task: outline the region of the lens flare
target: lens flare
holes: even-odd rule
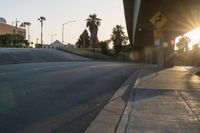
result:
[[[191,51],[193,47],[193,45],[198,44],[200,43],[200,27],[197,28],[189,32],[184,34],[184,36],[185,36],[189,37],[190,41],[189,45],[188,46]],[[177,36],[175,43],[177,44],[178,43],[180,38],[182,37],[180,35],[178,38]],[[175,51],[176,50],[179,48],[175,47]]]
[[[191,50],[193,46],[194,45],[198,43],[200,43],[200,27],[198,28],[197,28],[185,34],[185,36],[189,37],[190,38],[190,42],[189,47]]]

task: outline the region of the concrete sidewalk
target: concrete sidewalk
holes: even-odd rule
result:
[[[160,71],[157,76],[155,72],[155,68],[148,68],[142,68],[139,75],[142,77],[137,80],[133,78],[135,80],[132,88],[128,92],[130,93],[129,98],[127,94],[126,107],[123,103],[123,108],[124,108],[122,113],[117,112],[117,117],[114,122],[110,116],[114,116],[115,111],[108,114],[110,115],[102,115],[102,113],[92,122],[90,126],[85,133],[99,132],[110,133],[175,133],[200,133],[200,78],[194,74],[198,71],[200,71],[200,68],[188,67],[176,67]],[[120,104],[113,104],[114,110],[120,108]],[[106,107],[111,105],[109,102]],[[101,125],[98,124],[101,119]],[[119,100],[124,98],[121,98],[118,97]],[[107,121],[111,123],[105,122]],[[123,94],[120,95],[123,96]]]
[[[161,71],[156,75],[155,73],[145,77],[141,78],[135,89],[135,93],[131,96],[130,100],[132,100],[131,109],[127,123],[127,124],[124,130],[120,130],[126,133],[200,133],[200,78],[194,75],[199,69],[191,67],[175,67]]]

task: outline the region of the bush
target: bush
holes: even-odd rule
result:
[[[200,45],[198,44],[194,45],[193,44],[192,57],[192,61],[194,66],[200,66],[200,59],[199,61],[200,53],[200,46],[199,48]],[[190,60],[191,60],[191,59],[190,58]]]
[[[0,35],[0,45],[4,45],[5,47],[8,46],[12,46],[10,45],[14,46],[18,46],[21,45],[22,46],[24,44],[25,38],[24,36],[17,34],[3,34],[5,35]]]
[[[99,45],[101,49],[101,51],[102,53],[107,55],[108,53],[108,42],[106,41],[101,41],[100,43],[99,41]]]
[[[35,44],[35,48],[42,48],[42,45],[40,44]]]
[[[179,52],[175,53],[175,64],[178,65],[187,65],[196,66],[200,66],[200,61],[199,59],[200,55],[200,51],[199,44],[195,45],[193,45],[193,49],[187,52]]]

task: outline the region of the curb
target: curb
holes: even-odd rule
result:
[[[133,89],[132,89],[138,80],[137,80],[140,74],[140,70],[138,68],[137,71],[132,73],[132,74],[121,86],[109,101],[104,107],[97,117],[92,122],[88,128],[86,129],[85,133],[110,133],[119,132],[119,128],[121,131],[124,127],[123,124],[125,123],[120,121],[123,120],[124,117],[123,117],[126,111],[126,109],[128,102],[130,99],[130,91],[131,93]],[[126,124],[128,122],[127,120]]]
[[[142,71],[143,70],[140,70],[136,80],[132,88],[131,89],[128,101],[127,100],[127,104],[124,111],[122,115],[122,117],[116,130],[116,133],[125,133],[130,117],[130,113],[132,112],[133,106],[135,95],[136,90],[138,83],[139,85],[139,81]]]

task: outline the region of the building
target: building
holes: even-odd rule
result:
[[[43,43],[42,48],[54,48],[55,49],[64,47],[64,46],[60,41],[56,40],[56,41],[49,45],[48,44],[44,44]]]
[[[19,34],[25,37],[26,37],[26,30],[25,29],[14,26],[7,24],[5,19],[0,17],[0,35],[9,34]]]
[[[53,48],[61,48],[65,46],[59,41],[57,40],[51,44],[50,47]]]
[[[68,43],[67,45],[62,44],[59,40],[56,40],[56,41],[50,44],[44,44],[43,43],[42,48],[50,48],[54,49],[63,48],[76,48],[76,45]]]

